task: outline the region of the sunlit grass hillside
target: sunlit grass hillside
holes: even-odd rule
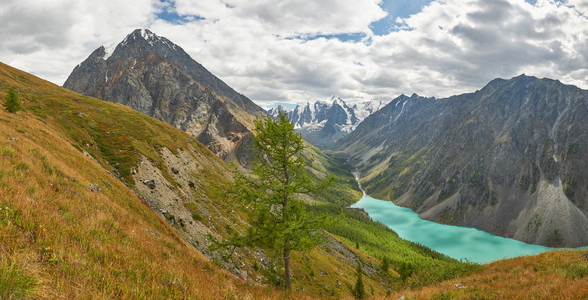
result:
[[[243,230],[243,205],[233,203],[222,194],[223,187],[230,179],[229,168],[224,162],[187,134],[124,106],[77,94],[5,65],[0,65],[0,100],[11,87],[16,90],[24,110],[12,114],[0,109],[0,269],[0,298],[13,297],[119,298],[132,297],[165,298],[280,298],[280,262],[266,258],[258,249],[246,249],[228,258],[208,248],[206,234],[210,233],[219,239]],[[358,262],[364,265],[366,286],[372,295],[383,295],[399,284],[393,274],[380,271],[380,261],[331,236],[327,243],[306,254],[293,254],[293,288],[296,298],[311,295],[322,297],[349,297],[356,278],[355,267]],[[175,169],[167,163],[188,156]],[[140,178],[155,178],[154,187]],[[243,275],[248,280],[237,279],[234,273]],[[188,180],[181,175],[189,169]],[[142,169],[140,164],[152,166]]]
[[[3,100],[8,88],[15,88],[25,110],[12,114],[0,109],[0,298],[233,298],[283,298],[279,290],[263,287],[237,278],[213,264],[190,244],[172,227],[152,211],[150,207],[127,187],[133,185],[129,171],[140,153],[156,161],[160,145],[173,144],[169,149],[175,149],[179,146],[202,149],[201,154],[209,157],[202,160],[212,172],[223,173],[226,169],[216,157],[182,133],[164,124],[138,114],[125,107],[78,95],[0,63],[0,98]],[[83,151],[89,152],[96,160],[84,155]],[[121,181],[114,177],[115,171],[120,175]]]
[[[480,270],[471,274],[418,289],[403,290],[391,295],[390,299],[396,299],[404,295],[408,299],[588,299],[588,260],[586,256],[586,250],[562,250],[548,252],[538,255],[521,257],[498,261],[487,265],[483,265]]]

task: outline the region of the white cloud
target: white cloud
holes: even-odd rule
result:
[[[158,1],[131,0],[125,1],[112,0],[90,1],[64,0],[48,0],[44,1],[28,0],[3,0],[0,6],[0,19],[3,23],[0,27],[0,36],[2,40],[0,47],[0,60],[13,66],[35,74],[41,77],[59,84],[63,83],[73,68],[99,46],[107,41],[121,39],[135,28],[147,26],[153,21],[154,13],[158,7]]]
[[[386,16],[386,14],[377,4],[381,1],[367,0],[323,0],[319,1],[291,0],[276,1],[272,0],[234,0],[233,3],[240,17],[247,18],[252,17],[269,26],[273,32],[281,35],[302,34],[331,34],[355,32],[369,32],[369,24]]]
[[[567,0],[566,3],[568,5],[572,6],[581,13],[585,16],[588,16],[588,0]]]
[[[426,7],[422,12],[404,20],[410,31],[394,32],[386,36],[375,38],[369,57],[383,68],[396,70],[406,91],[438,96],[443,96],[475,90],[495,77],[510,77],[523,73],[536,76],[554,78],[586,88],[586,68],[588,61],[585,55],[588,25],[586,18],[579,15],[569,7],[545,1],[538,1],[536,7],[522,1],[437,1]]]
[[[345,30],[337,31],[337,21],[330,21],[321,26],[320,21],[326,18],[318,13],[304,13],[293,8],[280,14],[280,9],[288,6],[277,6],[271,9],[260,9],[261,1],[241,9],[238,3],[231,3],[234,7],[221,6],[230,17],[225,19],[218,13],[213,21],[202,21],[186,35],[197,31],[203,36],[201,40],[194,40],[189,49],[198,49],[196,58],[231,85],[258,102],[275,100],[286,101],[299,101],[326,97],[331,94],[338,94],[347,99],[376,98],[392,98],[399,94],[416,92],[423,95],[445,96],[478,89],[495,77],[508,78],[523,73],[530,75],[555,78],[586,88],[586,36],[587,20],[568,6],[540,0],[535,7],[523,1],[498,1],[434,1],[421,12],[403,20],[406,30],[391,33],[383,37],[369,35],[370,43],[345,43],[335,39],[289,40],[282,38],[302,33],[313,34],[363,31],[369,34],[364,24],[380,17],[375,11],[371,17],[361,17]],[[303,26],[296,27],[295,18],[307,18]],[[173,33],[168,24],[161,24],[161,30]],[[333,17],[344,15],[334,7],[331,11]],[[179,34],[176,40],[184,39]]]
[[[284,36],[306,34],[330,34],[354,32],[367,32],[369,24],[386,16],[385,12],[378,5],[381,0],[327,0],[317,1],[295,0],[201,0],[197,1],[189,0],[175,0],[175,6],[179,15],[195,15],[216,21],[229,21],[228,19],[252,20],[263,26],[265,30],[275,34]]]
[[[281,0],[176,0],[173,5],[154,0],[55,1],[9,0],[0,5],[0,20],[11,20],[0,31],[4,42],[0,46],[0,60],[61,84],[75,66],[100,45],[120,41],[135,28],[146,27],[180,45],[195,59],[238,91],[263,105],[272,102],[291,102],[311,100],[337,94],[347,100],[370,99],[391,99],[402,93],[417,93],[430,96],[444,96],[476,90],[492,79],[498,77],[508,78],[522,73],[558,79],[588,89],[588,22],[587,18],[588,4],[586,0],[568,0],[565,4],[546,0],[538,0],[534,6],[520,0],[433,1],[420,12],[400,21],[405,29],[382,36],[374,36],[369,29],[369,24],[385,16],[377,0],[329,0],[321,1]],[[365,34],[364,41],[356,43],[324,38],[298,39],[294,37],[350,33]],[[168,22],[155,17],[162,8],[185,18],[180,22]]]

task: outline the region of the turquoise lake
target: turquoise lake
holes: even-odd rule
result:
[[[494,235],[474,228],[445,225],[421,219],[411,209],[398,206],[392,202],[375,199],[366,195],[357,202],[349,207],[358,208],[363,208],[373,220],[381,222],[395,231],[401,238],[419,243],[455,259],[466,259],[471,262],[480,263],[487,263],[501,259],[527,255],[532,255],[555,249],[543,246],[528,244],[515,240]]]

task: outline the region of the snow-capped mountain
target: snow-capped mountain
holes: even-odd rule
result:
[[[313,103],[308,102],[298,103],[294,109],[289,109],[280,105],[275,108],[271,108],[268,112],[271,116],[276,117],[279,111],[286,112],[296,128],[308,142],[321,147],[328,147],[340,138],[353,131],[358,124],[365,118],[378,110],[387,103],[383,101],[366,101],[358,103],[349,104],[339,97],[335,96],[331,96],[328,100],[324,101],[319,100]]]

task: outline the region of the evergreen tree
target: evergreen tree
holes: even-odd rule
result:
[[[284,274],[285,286],[286,290],[291,290],[290,257],[291,251],[307,251],[319,244],[323,236],[319,229],[326,222],[326,218],[320,218],[310,215],[297,195],[310,193],[327,187],[333,180],[333,176],[315,185],[305,171],[306,158],[303,153],[304,147],[304,141],[300,135],[295,132],[292,124],[285,114],[280,113],[277,120],[268,117],[262,120],[255,120],[253,162],[250,176],[246,175],[235,167],[233,173],[235,180],[228,193],[236,199],[247,203],[250,207],[248,211],[250,227],[244,236],[233,236],[221,244],[236,246],[257,246],[272,250],[274,255],[282,257],[284,264]]]
[[[353,295],[358,299],[362,299],[365,297],[365,293],[363,281],[362,277],[363,273],[363,271],[360,263],[358,261],[358,263],[356,271],[356,275],[357,277],[355,285],[353,289]]]
[[[400,268],[398,272],[402,281],[405,282],[407,278],[411,276],[412,274],[412,267],[409,263],[403,262],[400,266]]]
[[[6,100],[4,104],[4,106],[8,112],[13,113],[18,112],[21,108],[21,104],[16,93],[12,87],[8,92],[6,96],[5,95]]]
[[[390,260],[388,257],[384,257],[382,260],[382,264],[381,267],[383,272],[387,274],[388,274],[391,261]]]

